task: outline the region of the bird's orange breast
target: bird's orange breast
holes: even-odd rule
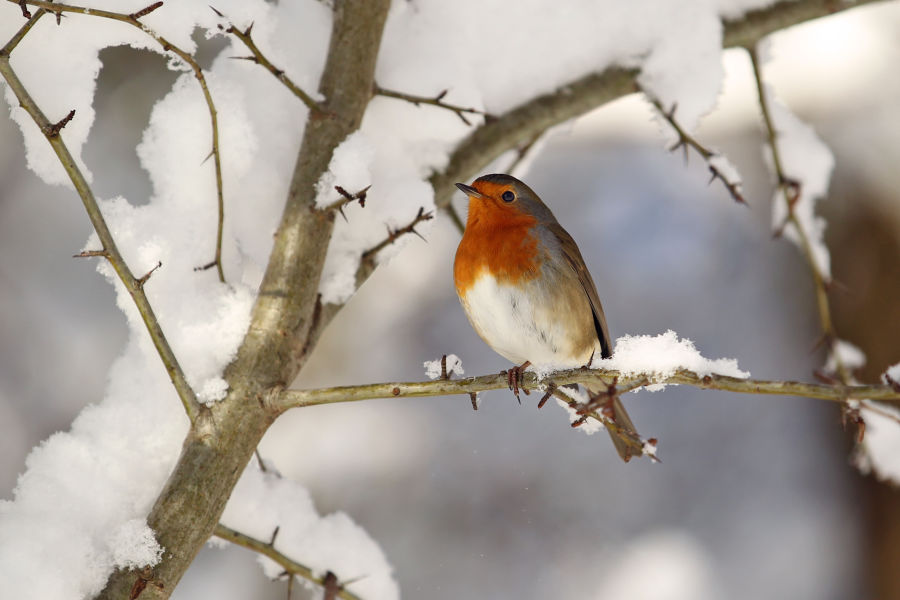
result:
[[[488,273],[500,284],[515,284],[538,277],[541,261],[537,240],[530,231],[538,223],[534,217],[509,208],[497,206],[489,201],[473,200],[470,204],[467,226],[457,251],[454,266],[454,278],[458,294],[463,297],[481,275]]]

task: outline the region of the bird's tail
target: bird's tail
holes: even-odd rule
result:
[[[607,425],[606,429],[620,457],[627,463],[633,456],[642,454],[640,447],[636,445],[636,430],[631,419],[617,395],[612,397],[613,420],[620,430],[616,430]]]

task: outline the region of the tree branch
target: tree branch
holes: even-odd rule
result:
[[[479,126],[460,142],[452,154],[444,170],[433,174],[429,180],[434,190],[436,206],[443,209],[449,204],[455,189],[453,183],[471,181],[481,168],[507,151],[523,145],[549,128],[584,114],[601,105],[635,91],[636,70],[611,67],[602,73],[589,74],[550,93],[535,98]],[[774,5],[747,13],[736,20],[724,21],[723,47],[750,46],[771,33],[800,23],[878,0],[860,0],[854,4],[837,3],[832,0],[783,0]]]
[[[237,481],[266,430],[277,415],[270,408],[266,397],[294,379],[307,356],[309,330],[324,314],[316,300],[327,247],[333,230],[334,212],[315,208],[316,183],[327,169],[335,148],[351,133],[357,130],[371,96],[375,64],[390,0],[342,0],[336,3],[328,52],[319,87],[323,100],[324,113],[311,112],[305,127],[286,203],[247,331],[235,358],[224,373],[230,389],[226,398],[205,411],[202,419],[191,428],[175,466],[147,519],[166,552],[151,577],[163,587],[146,586],[140,600],[162,600],[171,593],[201,547],[212,534]],[[107,600],[126,598],[138,574],[132,571],[118,571],[111,576],[99,598]]]
[[[698,388],[756,395],[782,395],[804,397],[844,403],[847,399],[869,399],[900,406],[900,392],[889,385],[832,385],[791,381],[743,379],[720,375],[702,375],[682,369],[667,377],[656,377],[651,374],[624,375],[615,370],[577,368],[552,373],[539,380],[535,372],[525,371],[521,387],[541,390],[551,384],[558,386],[573,384],[608,386],[615,383],[621,393],[656,384],[686,385]],[[492,374],[483,376],[451,380],[438,379],[431,381],[382,383],[303,390],[283,390],[271,397],[272,409],[280,413],[292,408],[394,397],[427,397],[475,393],[484,391],[509,388],[506,374]]]
[[[308,107],[310,111],[322,112],[322,105],[314,99],[297,85],[285,74],[284,70],[276,67],[267,58],[257,46],[251,36],[252,24],[242,31],[230,23],[224,31],[233,35],[241,41],[253,55],[246,57],[233,57],[237,59],[250,61],[264,67]],[[224,14],[213,7],[209,7],[219,16],[227,19]]]
[[[21,0],[26,3],[58,15],[67,12],[108,19],[126,23],[143,31],[156,41],[166,52],[170,51],[176,55],[190,67],[199,83],[209,112],[212,132],[212,148],[210,154],[213,158],[217,195],[217,204],[218,212],[215,256],[213,261],[198,268],[202,270],[216,265],[219,280],[224,283],[225,279],[221,259],[224,223],[224,200],[221,157],[219,147],[219,137],[217,112],[204,75],[201,68],[192,55],[181,49],[142,23],[139,19],[162,6],[163,2],[156,2],[138,11],[129,14],[64,4],[42,0]],[[17,4],[19,0],[8,0]]]
[[[189,418],[193,422],[197,419],[201,408],[192,389],[187,382],[185,375],[165,336],[144,290],[146,279],[135,277],[122,256],[108,227],[90,187],[60,135],[60,127],[55,127],[39,108],[10,65],[9,51],[0,54],[0,73],[18,99],[21,107],[29,114],[55,152],[82,201],[89,218],[102,245],[102,256],[106,258],[131,296]],[[48,14],[39,10],[13,39],[17,43],[42,15]],[[4,51],[16,45],[11,42],[4,47]]]
[[[777,134],[772,117],[761,71],[760,61],[755,46],[751,46],[747,48],[750,57],[757,89],[761,112],[766,129],[767,140],[772,152],[773,165],[776,173],[777,185],[783,196],[787,212],[787,223],[793,225],[799,240],[799,245],[813,279],[820,323],[823,338],[835,360],[838,378],[845,384],[852,382],[852,377],[836,347],[838,338],[833,324],[828,293],[829,278],[820,269],[814,254],[809,235],[796,215],[794,208],[800,196],[800,183],[788,177],[784,171],[777,143]]]
[[[672,106],[669,110],[665,110],[659,100],[645,91],[644,94],[659,113],[671,126],[675,130],[678,140],[669,150],[674,153],[681,147],[684,151],[685,163],[688,157],[688,147],[692,148],[705,160],[712,175],[712,179],[719,179],[733,199],[737,202],[746,205],[746,201],[742,194],[740,181],[731,181],[719,168],[715,163],[714,158],[723,158],[722,155],[707,148],[685,130],[675,118],[676,106]]]
[[[274,545],[275,533],[271,542],[263,542],[220,524],[215,527],[214,535],[232,543],[250,549],[271,559],[284,568],[286,574],[291,577],[295,576],[300,577],[320,586],[325,587],[327,583],[325,577],[318,577],[312,569],[292,559],[275,549]],[[360,597],[340,587],[337,597],[347,600],[361,600]]]
[[[454,113],[467,125],[473,125],[465,116],[467,114],[489,117],[485,112],[477,109],[450,104],[442,101],[449,90],[443,90],[433,97],[416,95],[397,91],[384,88],[376,84],[373,89],[376,95],[402,100],[411,103],[416,106],[423,104],[437,107],[448,110]]]

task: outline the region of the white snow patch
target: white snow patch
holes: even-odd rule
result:
[[[699,376],[714,374],[748,379],[750,373],[739,369],[737,360],[729,358],[709,359],[702,356],[690,339],[679,339],[675,331],[669,330],[665,333],[656,336],[644,335],[627,335],[617,339],[613,357],[595,362],[594,366],[618,370],[624,375],[646,375],[654,379],[664,379],[672,375],[680,368],[695,372]],[[665,388],[665,384],[655,384],[645,387],[651,391],[658,391]]]
[[[371,184],[371,165],[376,150],[361,131],[356,131],[348,136],[334,151],[327,171],[323,173],[316,185],[317,196],[316,201],[316,206],[321,209],[342,198],[341,194],[334,189],[338,185],[350,194],[356,194]]]
[[[827,195],[835,159],[832,152],[816,134],[812,127],[799,119],[773,95],[768,86],[764,84],[765,93],[769,99],[770,113],[776,133],[776,144],[784,176],[798,184],[798,195],[793,207],[793,213],[809,241],[814,263],[825,278],[830,279],[830,254],[824,242],[825,219],[815,214],[815,203]],[[803,247],[801,237],[793,223],[787,221],[789,214],[784,192],[779,187],[773,196],[772,209],[772,223],[775,230],[782,230],[784,235],[798,246]],[[764,157],[769,168],[774,174],[774,166],[771,147],[766,144]]]
[[[888,368],[882,376],[882,380],[887,383],[891,380],[895,382],[900,383],[900,362]]]
[[[446,355],[446,371],[449,378],[454,375],[463,375],[464,371],[461,360],[457,355],[453,354]],[[441,359],[430,361],[425,361],[423,365],[425,369],[427,377],[432,380],[438,379],[442,375]]]
[[[394,600],[399,598],[399,589],[390,565],[381,549],[363,529],[344,513],[338,512],[323,516],[319,515],[307,490],[299,484],[270,473],[264,473],[252,462],[247,468],[238,483],[221,519],[224,525],[260,540],[270,540],[276,527],[278,531],[274,545],[279,552],[309,567],[321,577],[330,570],[342,581],[357,580],[347,585],[348,590],[364,598],[375,600]],[[283,571],[282,566],[261,555],[258,559],[267,577],[277,579]]]
[[[143,519],[132,519],[125,522],[110,535],[110,549],[114,564],[120,568],[137,569],[156,564],[162,556],[163,549],[156,540],[154,533]]]
[[[826,372],[833,373],[837,372],[838,358],[847,370],[851,371],[864,366],[866,359],[865,355],[862,350],[853,344],[845,340],[837,340],[827,358],[826,363],[824,368]]]
[[[866,425],[865,433],[861,447],[857,449],[854,459],[856,466],[864,473],[873,473],[880,479],[900,486],[900,410],[890,405],[879,403],[870,403],[877,406],[877,412],[866,408],[867,402],[862,402],[862,415]]]

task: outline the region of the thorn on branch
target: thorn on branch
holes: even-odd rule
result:
[[[128,15],[131,19],[136,21],[145,16],[153,12],[162,6],[163,6],[163,2],[161,0],[149,5],[142,9],[134,13]]]
[[[550,382],[551,383],[547,386],[547,390],[538,403],[537,408],[540,409],[544,406],[550,397],[556,392],[557,388],[556,383]]]
[[[28,9],[26,0],[19,0],[19,6],[21,10],[23,17],[29,19],[32,17],[32,13]]]
[[[645,95],[661,115],[676,132],[678,139],[668,150],[673,153],[679,149],[683,150],[685,164],[688,164],[689,152],[689,147],[694,149],[707,163],[711,176],[710,183],[718,178],[729,194],[736,202],[746,205],[747,203],[741,192],[741,186],[739,181],[731,181],[716,164],[716,159],[722,155],[705,147],[682,127],[675,118],[675,113],[677,109],[677,103],[675,103],[666,111],[659,100],[645,92]]]
[[[472,124],[466,117],[467,114],[472,115],[481,115],[487,119],[488,115],[483,111],[469,107],[464,107],[447,103],[443,101],[449,90],[445,89],[441,91],[433,97],[414,95],[387,89],[375,84],[373,89],[374,94],[406,101],[416,106],[423,104],[429,105],[448,110],[455,113],[466,125],[471,126]]]
[[[794,209],[801,196],[802,188],[802,184],[799,180],[779,174],[778,179],[778,187],[783,193],[785,200],[787,210],[787,214],[781,224],[773,230],[773,239],[781,237],[787,225],[795,219]]]
[[[342,197],[328,205],[323,209],[326,211],[332,211],[337,210],[347,222],[347,218],[343,211],[344,206],[353,202],[359,202],[361,207],[365,207],[365,203],[367,199],[367,193],[371,186],[367,186],[354,194],[349,193],[346,189],[341,186],[337,185],[333,187]]]
[[[588,417],[587,415],[583,415],[578,419],[577,420],[572,422],[571,425],[572,428],[576,428],[581,426],[587,421]]]
[[[218,264],[216,260],[213,260],[203,265],[196,267],[193,269],[195,272],[204,271],[209,269],[217,265]]]
[[[343,585],[339,581],[337,576],[332,571],[328,570],[325,575],[322,582],[323,590],[323,600],[334,600],[338,594],[343,589]]]
[[[856,441],[859,445],[863,442],[866,429],[866,423],[860,408],[856,402],[852,406],[850,402],[842,404],[842,425],[846,431],[848,423],[857,426],[857,432]]]
[[[310,111],[320,114],[328,114],[324,107],[298,86],[285,74],[284,70],[277,67],[271,63],[253,41],[252,34],[253,22],[242,31],[229,22],[228,27],[218,26],[222,30],[238,38],[247,48],[252,53],[252,57],[232,57],[238,59],[247,60],[264,67],[308,107]],[[225,15],[214,7],[210,7],[220,18],[227,19]]]
[[[157,265],[152,268],[146,273],[141,277],[135,280],[135,284],[137,288],[143,288],[145,284],[149,279],[154,272],[162,266],[161,261],[158,261]]]
[[[478,409],[478,402],[477,393],[475,392],[469,392],[469,396],[471,401],[471,403],[473,410],[477,411]]]
[[[273,531],[269,541],[268,544],[270,547],[274,547],[274,544],[280,531],[280,525],[277,525]]]
[[[841,385],[842,382],[831,374],[826,372],[820,368],[816,368],[813,372],[814,377],[823,383],[830,385]]]
[[[48,137],[54,137],[58,136],[61,130],[74,118],[76,110],[72,109],[64,118],[46,128],[45,133]]]
[[[362,261],[371,261],[377,253],[389,245],[393,244],[400,237],[407,234],[415,234],[424,241],[428,242],[415,228],[419,223],[433,219],[433,211],[425,212],[424,207],[420,207],[414,219],[406,226],[396,229],[392,229],[387,225],[387,236],[383,241],[364,252],[361,257]]]

